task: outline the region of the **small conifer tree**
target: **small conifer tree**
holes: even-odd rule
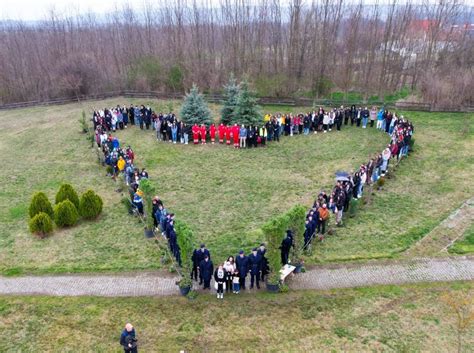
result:
[[[58,204],[63,201],[68,200],[72,202],[72,203],[78,211],[79,207],[79,198],[77,193],[74,189],[70,184],[62,184],[57,194],[56,193],[55,203]]]
[[[237,103],[238,96],[240,92],[240,87],[233,75],[231,75],[228,84],[224,86],[224,101],[222,102],[223,106],[221,110],[221,115],[222,117],[221,122],[226,125],[230,124],[233,120],[233,116]]]
[[[37,234],[40,238],[44,238],[47,235],[53,231],[53,223],[50,216],[46,213],[44,212],[40,212],[34,216],[29,222],[29,228],[31,232],[32,233]]]
[[[51,204],[46,195],[42,192],[39,192],[35,193],[31,201],[29,208],[29,214],[30,218],[32,218],[36,215],[41,212],[45,213],[51,217],[53,217],[53,209]]]
[[[181,110],[181,117],[184,122],[191,125],[196,124],[204,124],[209,125],[211,122],[211,113],[205,100],[203,96],[199,91],[197,86],[194,83],[189,92],[184,98],[183,104]]]
[[[253,92],[251,92],[246,81],[245,81],[240,84],[240,91],[238,96],[237,101],[232,118],[232,123],[248,125],[260,125],[263,121],[262,115],[260,109],[260,108],[257,104],[257,100]]]
[[[63,227],[72,226],[76,224],[79,218],[78,212],[76,208],[72,202],[68,200],[66,200],[57,204],[54,209],[54,218],[55,222],[58,227]]]
[[[87,190],[81,197],[79,207],[79,212],[82,217],[86,219],[93,219],[97,218],[102,211],[103,206],[103,202],[100,196],[91,190]]]

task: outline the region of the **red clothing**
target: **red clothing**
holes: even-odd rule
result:
[[[204,125],[202,125],[200,129],[200,134],[201,142],[204,143],[206,142],[206,126]]]
[[[398,153],[398,145],[396,144],[392,144],[391,148],[391,152],[392,156],[396,156]]]
[[[230,143],[230,136],[232,131],[232,127],[228,126],[226,127],[225,127],[226,143],[227,144],[229,145]]]
[[[211,141],[214,142],[216,133],[216,128],[214,124],[213,123],[210,127],[210,133]]]
[[[220,124],[218,128],[219,142],[222,143],[223,143],[225,133],[226,129],[226,127],[222,124]]]
[[[239,126],[233,126],[232,128],[233,138],[234,146],[239,146],[239,133],[240,129]]]
[[[127,152],[127,155],[128,157],[131,161],[133,164],[134,158],[134,153],[133,151],[129,149]]]
[[[197,144],[198,143],[200,128],[196,125],[195,124],[192,128],[193,140],[194,144]]]

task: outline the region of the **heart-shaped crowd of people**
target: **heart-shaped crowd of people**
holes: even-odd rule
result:
[[[266,114],[261,125],[256,126],[213,124],[209,126],[195,124],[191,126],[177,119],[174,113],[163,114],[154,112],[150,107],[131,105],[130,107],[120,106],[93,111],[92,120],[94,127],[96,144],[101,152],[102,162],[107,168],[107,175],[115,179],[122,178],[129,189],[130,197],[130,212],[141,217],[153,217],[155,230],[167,240],[170,251],[174,256],[178,264],[182,262],[174,225],[176,216],[166,209],[162,201],[157,196],[152,199],[153,207],[144,216],[143,192],[140,188],[140,180],[149,179],[148,171],[134,166],[135,154],[130,146],[122,147],[115,132],[135,126],[145,131],[150,130],[156,133],[156,139],[163,143],[188,144],[190,135],[194,144],[208,144],[233,145],[235,149],[263,147],[272,142],[278,143],[281,137],[335,132],[350,126],[354,128],[375,128],[388,134],[390,140],[383,150],[364,164],[353,174],[342,172],[336,172],[336,184],[330,194],[322,191],[306,214],[304,240],[304,248],[308,247],[314,239],[323,240],[328,220],[332,213],[335,217],[335,225],[341,225],[344,213],[348,211],[352,199],[357,200],[362,197],[365,185],[375,183],[386,175],[391,159],[398,161],[403,157],[408,156],[414,131],[413,124],[404,117],[381,108],[342,107],[325,110],[321,107],[318,111],[296,114]],[[198,275],[205,289],[209,289],[213,272],[217,283],[226,283],[227,291],[239,292],[240,288],[245,289],[245,279],[249,271],[251,275],[250,287],[259,286],[259,281],[263,280],[268,271],[268,265],[265,256],[265,244],[263,243],[248,256],[241,249],[235,259],[232,255],[214,271],[209,250],[203,244],[193,252],[193,278],[197,281]],[[281,244],[281,257],[282,265],[288,263],[290,249],[293,244],[292,233],[288,231]]]

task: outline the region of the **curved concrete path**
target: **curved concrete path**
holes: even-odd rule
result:
[[[474,280],[474,257],[453,257],[426,259],[420,259],[409,261],[381,261],[364,264],[327,265],[314,268],[306,272],[292,276],[288,281],[290,289],[313,289],[320,290],[378,285],[465,280]],[[40,295],[63,296],[102,296],[106,297],[141,296],[160,296],[175,295],[179,293],[175,283],[177,278],[168,276],[155,272],[108,275],[69,275],[45,276],[0,277],[0,295]]]
[[[380,285],[400,284],[430,282],[469,280],[474,280],[474,257],[463,257],[429,258],[406,261],[396,261],[374,262],[367,264],[341,265],[327,266],[319,268],[313,269],[303,274],[293,276],[289,285],[291,288],[300,289],[317,289],[322,290],[336,288],[347,288]]]

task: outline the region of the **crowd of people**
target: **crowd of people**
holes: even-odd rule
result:
[[[306,215],[305,226],[305,248],[307,248],[315,237],[322,241],[324,237],[327,222],[331,214],[335,214],[335,223],[338,227],[342,225],[343,213],[349,210],[351,199],[357,200],[361,198],[363,194],[364,186],[374,184],[387,173],[389,165],[391,159],[399,160],[403,156],[407,156],[410,148],[412,136],[414,132],[413,124],[404,118],[381,110],[377,115],[378,120],[377,128],[390,134],[390,141],[383,151],[373,156],[366,164],[362,164],[355,173],[337,173],[336,184],[329,195],[322,190]]]
[[[129,189],[131,200],[131,205],[136,212],[141,215],[144,215],[143,198],[143,193],[139,188],[140,180],[149,178],[149,175],[145,168],[141,169],[135,166],[134,162],[135,158],[135,154],[133,150],[130,146],[123,148],[117,136],[112,135],[111,131],[104,119],[94,120],[95,140],[99,150],[102,152],[102,163],[107,166],[110,171],[108,175],[115,179],[120,176]]]
[[[240,250],[237,256],[229,256],[225,262],[221,263],[214,269],[214,265],[212,261],[210,252],[205,246],[205,244],[201,244],[200,248],[194,250],[192,257],[193,267],[191,278],[197,281],[199,275],[199,285],[203,285],[203,289],[211,289],[210,284],[213,277],[217,294],[217,298],[223,299],[224,292],[237,294],[246,289],[247,276],[250,275],[250,289],[255,288],[260,289],[260,282],[265,280],[265,276],[268,272],[268,261],[265,256],[266,252],[265,244],[261,243],[259,247],[253,248],[250,254],[246,255],[244,250]]]
[[[188,144],[190,134],[194,144],[211,142],[229,145],[240,148],[263,146],[269,141],[279,141],[280,136],[292,136],[297,134],[326,133],[335,129],[339,131],[344,124],[364,128],[373,127],[376,121],[376,128],[387,133],[390,137],[390,142],[382,152],[375,155],[365,164],[361,165],[355,173],[338,173],[336,185],[329,194],[321,191],[306,215],[304,239],[304,248],[308,247],[315,238],[323,241],[331,214],[335,215],[335,224],[341,227],[344,213],[348,211],[352,199],[357,200],[362,197],[364,186],[375,183],[386,174],[391,159],[399,159],[408,154],[410,143],[414,130],[413,124],[403,117],[384,109],[352,107],[348,108],[340,107],[326,111],[322,108],[306,114],[265,114],[263,126],[230,125],[188,126],[173,114],[157,114],[149,107],[132,105],[128,108],[119,106],[113,108],[94,111],[92,119],[98,148],[102,150],[104,164],[110,166],[113,178],[122,177],[130,192],[130,203],[137,214],[144,216],[143,201],[143,193],[139,188],[141,179],[149,178],[147,170],[137,168],[134,164],[135,155],[131,147],[122,148],[119,139],[112,134],[117,130],[126,129],[129,124],[136,125],[145,130],[153,128],[159,141]],[[210,252],[203,244],[193,252],[192,260],[193,266],[191,277],[206,289],[210,289],[210,284],[213,277],[218,298],[223,298],[224,292],[232,292],[236,294],[246,289],[246,278],[250,273],[250,288],[259,287],[268,272],[265,244],[263,243],[246,255],[242,249],[235,258],[230,255],[226,261],[214,268]],[[169,248],[177,263],[181,265],[181,255],[174,226],[175,215],[167,210],[157,196],[152,199],[152,208],[150,216],[154,221],[155,231],[159,231],[168,242]],[[294,244],[292,232],[288,231],[280,246],[282,264],[288,263],[290,249]]]
[[[121,129],[125,129],[130,125],[135,125],[144,130],[155,130],[157,140],[172,143],[189,144],[190,138],[194,144],[216,143],[234,146],[236,148],[247,148],[264,146],[271,141],[279,141],[281,136],[291,136],[301,134],[305,135],[330,132],[334,129],[339,131],[345,124],[364,128],[371,127],[377,122],[377,128],[386,130],[390,134],[399,118],[393,113],[384,109],[351,106],[335,108],[326,110],[321,107],[317,110],[305,113],[293,114],[265,114],[262,124],[248,126],[235,124],[231,125],[221,123],[217,125],[213,123],[208,126],[204,124],[197,124],[191,125],[179,120],[175,114],[171,112],[167,114],[157,113],[149,106],[138,105],[122,106],[118,105],[110,109],[94,110],[93,117],[94,126],[101,125],[108,131],[115,131]]]

